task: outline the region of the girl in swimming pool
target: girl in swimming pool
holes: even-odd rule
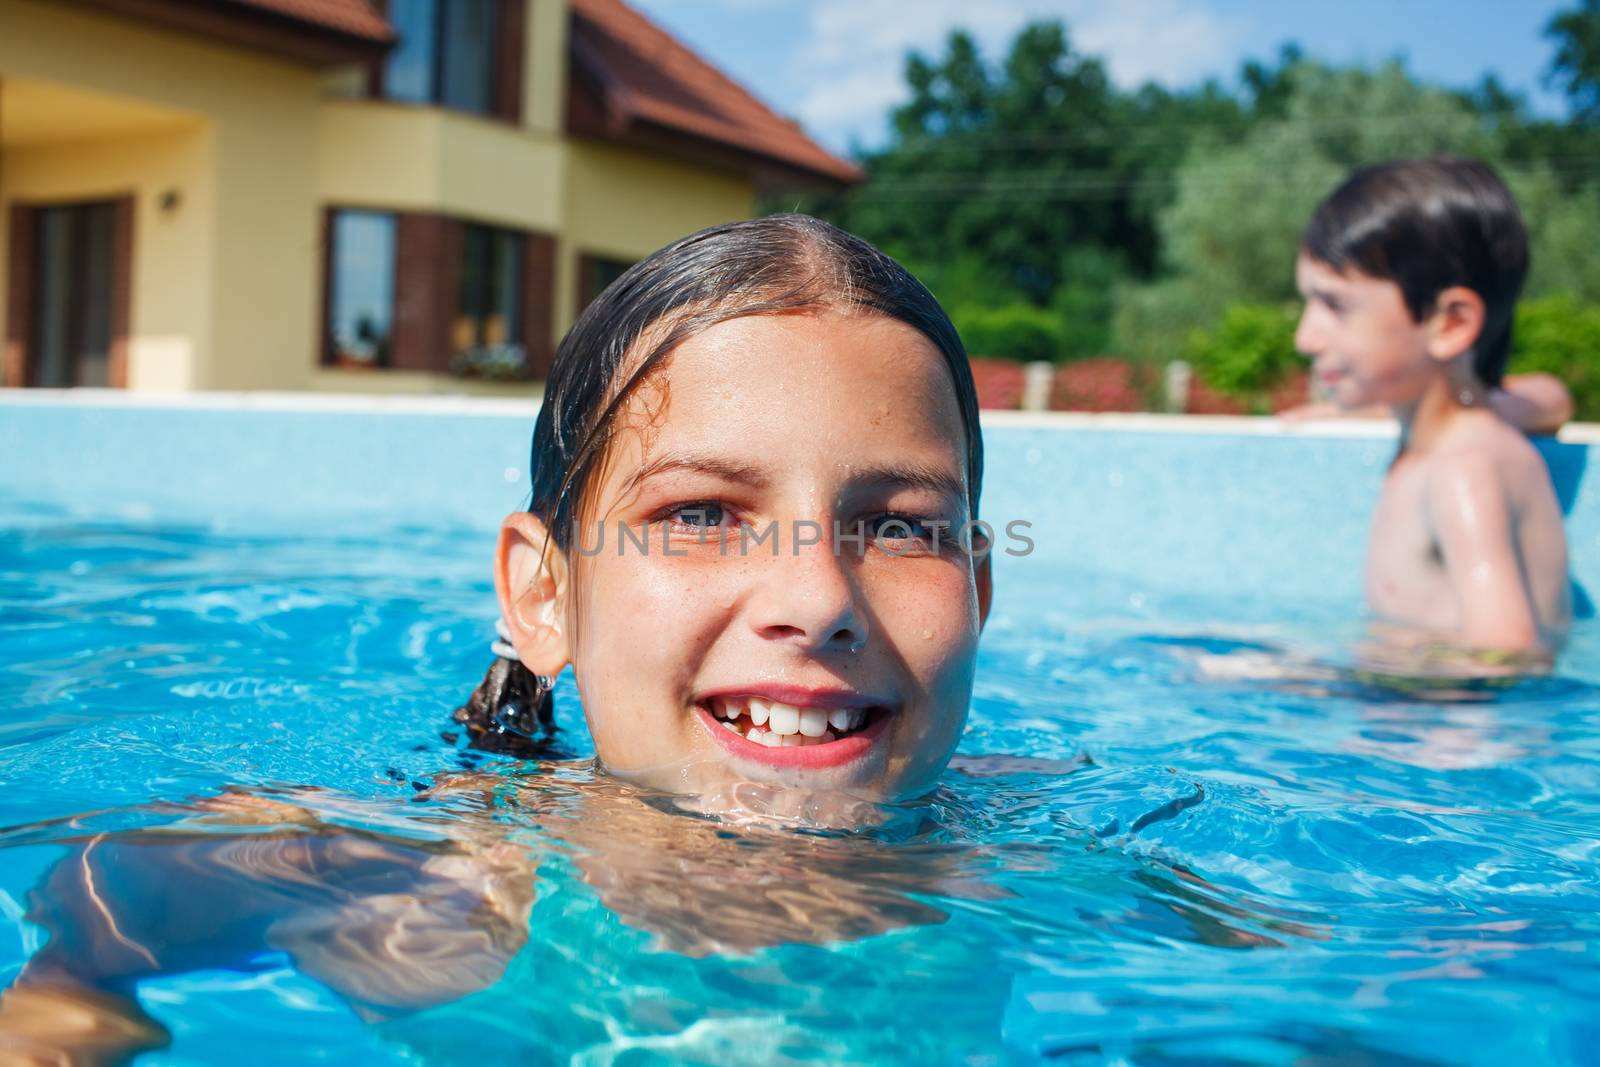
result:
[[[701,799],[712,810],[738,811],[757,789],[768,814],[774,795],[816,817],[819,794],[892,801],[927,791],[949,759],[965,723],[977,642],[992,594],[986,542],[968,532],[978,507],[983,458],[974,387],[961,341],[932,295],[903,268],[865,242],[808,216],[782,215],[705,230],[647,258],[610,286],[576,323],[557,355],[532,442],[532,505],[503,523],[494,574],[512,657],[498,662],[462,714],[482,744],[549,723],[549,678],[571,665],[599,761],[614,774]]]
[[[638,263],[593,303],[560,346],[534,434],[532,506],[504,521],[494,571],[509,646],[460,715],[479,744],[526,746],[551,720],[548,680],[571,665],[600,765],[619,778],[675,794],[710,812],[843,825],[871,820],[875,804],[926,793],[950,759],[966,719],[977,643],[992,593],[984,541],[964,532],[976,514],[983,460],[975,393],[961,342],[934,298],[900,266],[864,242],[812,218],[777,216],[714,228],[683,240]],[[489,819],[451,821],[439,840],[337,827],[338,798],[305,791],[274,797],[233,792],[197,803],[174,824],[114,835],[65,830],[72,851],[53,870],[29,914],[51,937],[0,1001],[0,1045],[106,1063],[165,1040],[135,999],[139,980],[172,971],[250,965],[266,948],[284,952],[372,1019],[451,998],[492,983],[526,938],[538,856]],[[959,861],[935,854],[887,877],[861,856],[870,843],[782,835],[779,863],[757,864],[699,820],[671,819],[604,784],[564,813],[585,879],[634,921],[671,931],[675,944],[696,951],[852,935],[941,918],[906,895],[959,876]],[[816,890],[800,924],[790,903],[798,881]],[[477,789],[492,803],[495,781],[450,782],[436,792]],[[171,907],[177,888],[203,907]],[[739,894],[707,892],[737,877]]]

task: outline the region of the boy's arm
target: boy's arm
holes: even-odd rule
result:
[[[1428,520],[1460,608],[1463,640],[1472,648],[1499,651],[1537,651],[1540,647],[1540,636],[1513,533],[1512,513],[1503,476],[1490,455],[1471,454],[1452,458],[1429,478],[1425,499]]]
[[[1491,391],[1490,407],[1505,420],[1529,435],[1549,435],[1555,433],[1574,416],[1574,404],[1570,393],[1560,379],[1546,372],[1506,376],[1500,389]]]
[[[1489,407],[1503,419],[1527,435],[1553,435],[1574,416],[1575,410],[1571,395],[1560,379],[1544,372],[1506,376],[1500,387],[1489,391]],[[1279,418],[1290,422],[1309,421],[1326,418],[1392,418],[1392,412],[1384,405],[1345,411],[1327,402],[1309,402],[1278,413]]]

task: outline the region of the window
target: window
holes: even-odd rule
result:
[[[340,365],[385,366],[389,365],[394,323],[395,287],[396,217],[388,213],[342,210],[333,214],[330,237],[328,313],[329,361]]]
[[[491,114],[495,111],[497,17],[499,0],[390,0],[389,16],[399,38],[385,65],[384,86],[387,98],[425,104],[438,104],[480,114]]]
[[[522,331],[522,306],[524,237],[519,233],[472,224],[463,225],[457,313],[452,325],[451,342],[455,368],[460,372],[509,374],[521,371],[525,362]]]
[[[544,367],[547,354],[540,342],[549,332],[547,297],[529,303],[530,283],[544,294],[549,284],[549,238],[467,222],[443,214],[336,209],[329,214],[324,362],[345,367],[378,367],[433,374],[446,373],[478,377],[521,379]]]
[[[388,58],[384,74],[385,95],[392,99],[428,104],[435,99],[434,80],[438,39],[437,0],[390,0],[389,17],[397,35],[397,41]]]
[[[633,265],[631,261],[585,254],[580,254],[578,263],[577,310],[580,314],[596,297]]]

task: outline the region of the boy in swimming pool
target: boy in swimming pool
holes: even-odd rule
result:
[[[1480,654],[1547,657],[1560,646],[1571,618],[1562,510],[1537,450],[1488,402],[1508,359],[1513,312],[1528,265],[1527,235],[1519,210],[1499,176],[1481,161],[1443,156],[1397,160],[1357,170],[1317,208],[1304,234],[1295,274],[1306,305],[1295,335],[1297,349],[1313,360],[1313,375],[1328,399],[1344,411],[1384,404],[1401,424],[1400,448],[1385,477],[1369,543],[1365,587],[1373,612],[1440,643]]]

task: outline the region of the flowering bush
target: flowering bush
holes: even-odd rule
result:
[[[1024,370],[1021,364],[1007,360],[977,358],[970,360],[980,408],[1014,410],[1020,406],[1024,388]]]
[[[1049,406],[1055,410],[1095,412],[1137,412],[1145,409],[1144,394],[1148,383],[1129,360],[1113,357],[1100,357],[1069,363],[1056,371]]]

